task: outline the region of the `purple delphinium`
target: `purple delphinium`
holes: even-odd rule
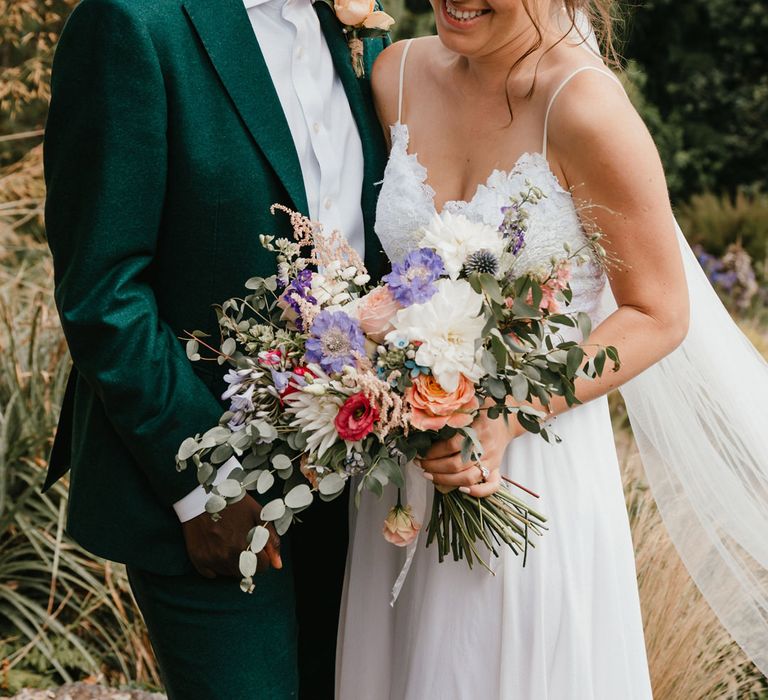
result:
[[[510,251],[514,256],[522,249],[525,243],[525,238],[526,228],[523,217],[521,217],[519,204],[515,203],[501,208],[503,219],[499,229],[503,237],[510,239]]]
[[[283,297],[298,316],[295,322],[299,331],[304,331],[300,305],[296,297],[301,298],[312,304],[316,304],[317,300],[309,293],[311,288],[312,280],[312,271],[308,269],[300,270],[297,275],[290,283],[283,294]]]
[[[396,301],[405,307],[409,306],[415,303],[424,303],[432,297],[436,290],[435,283],[444,272],[444,266],[442,258],[433,250],[428,248],[421,248],[408,254],[402,262],[393,264],[391,273],[383,277]]]
[[[365,354],[364,337],[358,322],[342,311],[326,311],[321,312],[316,318],[310,330],[311,337],[307,339],[305,347],[305,361],[318,363],[325,372],[341,372],[346,365],[354,365],[356,356],[361,356]]]

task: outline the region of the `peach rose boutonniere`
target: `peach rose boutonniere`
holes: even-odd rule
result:
[[[446,391],[432,375],[420,375],[413,380],[413,385],[406,390],[406,399],[412,410],[411,425],[418,430],[439,430],[447,425],[454,428],[466,427],[472,423],[475,414],[480,407],[473,383],[460,373],[457,389],[451,392]]]
[[[376,9],[376,0],[324,0],[331,6],[343,28],[348,41],[353,68],[356,76],[361,79],[365,74],[364,61],[364,47],[363,40],[367,38],[373,38],[385,36],[395,22],[394,18],[382,11]]]

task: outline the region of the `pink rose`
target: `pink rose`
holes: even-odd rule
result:
[[[362,391],[349,397],[341,407],[335,419],[335,426],[340,437],[344,440],[355,442],[362,439],[372,431],[374,423],[379,419],[379,413]]]
[[[458,386],[454,392],[447,392],[435,379],[432,375],[420,375],[413,380],[413,385],[406,390],[406,399],[412,410],[410,425],[419,430],[439,430],[447,425],[454,428],[465,427],[472,423],[475,412],[480,408],[473,383],[460,373]]]
[[[395,315],[402,307],[393,297],[388,287],[378,287],[361,298],[357,311],[358,319],[362,330],[370,339],[377,343],[383,343],[385,335],[393,329],[391,322]]]
[[[397,546],[404,547],[408,545],[415,540],[421,527],[420,523],[417,523],[412,514],[412,509],[410,505],[404,507],[397,505],[391,509],[384,523],[383,534],[384,538],[389,542]]]

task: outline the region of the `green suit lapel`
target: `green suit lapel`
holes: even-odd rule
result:
[[[291,198],[294,207],[305,215],[309,213],[300,164],[288,124],[242,0],[225,0],[219,3],[208,0],[183,0],[183,6],[197,33],[218,75],[245,125],[272,166]]]
[[[374,232],[375,213],[377,197],[376,184],[381,178],[386,161],[386,147],[374,106],[370,84],[370,67],[366,61],[367,77],[361,80],[355,76],[345,35],[332,9],[325,1],[317,0],[314,4],[337,72],[345,89],[352,113],[357,125],[362,144],[365,164],[361,206],[363,211],[366,233],[366,265],[373,275],[380,265],[380,244]]]

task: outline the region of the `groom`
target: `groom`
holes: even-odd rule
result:
[[[274,273],[274,259],[259,246],[259,233],[289,234],[288,217],[269,215],[270,204],[282,203],[346,234],[376,278],[382,259],[373,231],[376,184],[382,177],[386,154],[366,78],[356,78],[342,27],[328,4],[306,0],[83,0],[68,22],[55,59],[45,150],[48,234],[56,271],[56,300],[74,364],[65,397],[45,489],[71,468],[68,532],[92,553],[127,564],[132,588],[144,615],[170,700],[332,699],[336,631],[346,548],[346,506],[340,501],[305,512],[278,554],[264,560],[252,596],[239,592],[236,559],[261,508],[250,496],[226,510],[218,524],[203,512],[205,500],[193,470],[177,473],[173,459],[182,439],[215,425],[221,415],[222,367],[189,363],[179,336],[197,328],[219,337],[213,304],[240,294],[248,277]],[[365,40],[366,77],[386,40]]]

